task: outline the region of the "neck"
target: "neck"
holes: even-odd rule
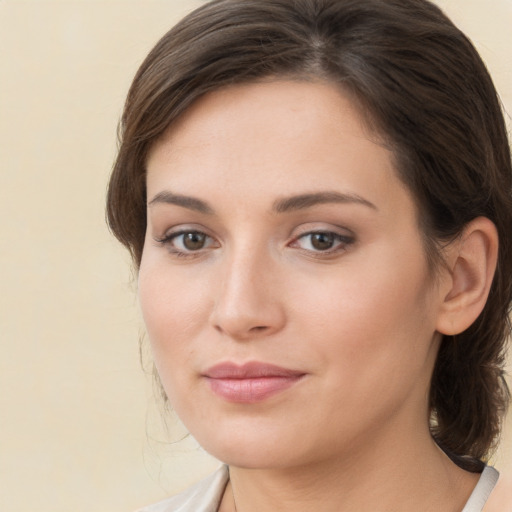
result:
[[[220,510],[242,512],[290,511],[297,512],[316,510],[327,512],[338,512],[378,510],[384,512],[402,512],[413,510],[420,512],[453,512],[460,511],[478,480],[478,475],[468,473],[455,466],[435,444],[427,430],[423,436],[423,441],[419,442],[418,436],[408,440],[395,435],[389,438],[364,442],[364,449],[358,448],[332,459],[327,458],[305,466],[288,468],[249,469],[230,466],[230,483]]]

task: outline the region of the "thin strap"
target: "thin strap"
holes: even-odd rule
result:
[[[489,466],[486,466],[483,471],[479,480],[462,512],[481,512],[497,482],[500,474],[493,468]]]

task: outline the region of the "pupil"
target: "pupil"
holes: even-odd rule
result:
[[[198,250],[204,247],[205,239],[205,235],[201,233],[188,233],[184,235],[183,243],[185,247],[189,250]]]
[[[327,233],[316,233],[312,235],[312,245],[315,249],[322,250],[326,250],[332,248],[334,241],[334,235]]]

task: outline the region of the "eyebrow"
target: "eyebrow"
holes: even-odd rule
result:
[[[273,203],[272,210],[277,213],[284,213],[306,209],[317,205],[330,203],[347,204],[353,203],[362,205],[378,211],[378,209],[373,203],[356,194],[325,191],[327,192],[307,193],[279,199]],[[214,209],[206,202],[200,199],[173,193],[169,191],[162,191],[155,195],[148,204],[149,207],[159,203],[176,205],[182,207],[205,214],[211,215],[215,213]]]
[[[328,192],[308,193],[281,199],[274,202],[273,206],[273,210],[278,213],[281,213],[306,209],[319,204],[338,203],[346,204],[351,203],[360,204],[375,210],[379,209],[371,202],[356,194],[348,193],[342,193],[327,191]]]
[[[148,204],[149,207],[159,203],[176,205],[205,214],[213,215],[214,211],[206,202],[194,197],[175,194],[169,191],[162,191],[155,195],[152,200]]]

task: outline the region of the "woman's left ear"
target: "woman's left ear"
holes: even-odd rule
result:
[[[446,335],[454,335],[459,334],[469,327],[476,319],[483,309],[487,300],[497,264],[498,246],[498,237],[497,230],[493,222],[484,217],[478,217],[466,225],[460,237],[446,248],[445,259],[449,272],[445,286],[441,286],[442,294],[441,298],[442,302],[437,321],[437,331]]]

